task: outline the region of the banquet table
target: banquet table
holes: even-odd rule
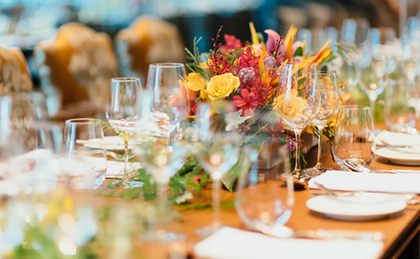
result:
[[[331,219],[317,213],[310,211],[305,204],[307,200],[319,194],[324,194],[319,190],[314,190],[306,188],[305,190],[295,191],[295,202],[291,217],[285,225],[295,230],[315,230],[319,229],[330,230],[375,231],[380,231],[384,233],[385,237],[382,254],[381,258],[419,258],[419,245],[420,241],[419,237],[420,223],[420,205],[408,205],[403,211],[380,220],[362,221],[348,221]],[[193,250],[195,245],[203,239],[203,238],[196,234],[196,229],[209,225],[212,220],[212,213],[211,209],[185,209],[181,206],[174,206],[174,209],[179,211],[180,215],[176,221],[171,224],[171,228],[186,235],[186,241],[183,243],[184,249],[190,258],[195,258]],[[247,230],[247,228],[238,215],[234,207],[221,210],[221,218],[223,225],[245,230]],[[152,244],[143,244],[138,244],[137,248],[148,255],[148,258],[168,258],[167,251],[160,246]],[[370,167],[372,169],[391,169],[395,168],[408,169],[420,169],[420,167],[401,166],[389,164],[386,159],[375,158]],[[331,155],[328,148],[323,148],[323,160],[325,165],[329,168],[339,169],[338,165],[332,161]],[[100,204],[106,204],[119,203],[118,198],[95,197],[95,203]],[[308,166],[314,165],[316,156],[316,148],[312,148],[307,154],[308,160]],[[222,200],[234,200],[236,194],[223,190],[222,195]],[[210,203],[210,190],[204,190],[200,200]],[[106,182],[100,189],[107,189]],[[275,167],[269,170],[279,170]],[[135,199],[129,202],[136,202]]]

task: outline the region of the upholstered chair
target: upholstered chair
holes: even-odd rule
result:
[[[4,48],[0,47],[0,95],[5,94],[19,92],[32,92],[33,86],[27,63],[23,54],[21,50],[13,48],[9,49]]]
[[[46,96],[46,100],[48,111],[52,119],[60,120],[77,117],[104,117],[108,97],[111,78],[119,76],[118,64],[111,40],[107,34],[103,33],[98,33],[86,26],[76,23],[69,23],[60,27],[52,40],[39,43],[34,50],[34,54],[42,89]]]
[[[116,35],[115,44],[119,60],[121,73],[125,76],[137,77],[141,79],[142,85],[145,85],[149,66],[152,63],[164,63],[171,62],[184,63],[186,55],[185,47],[178,29],[175,25],[159,19],[149,16],[143,16],[136,19],[128,28],[121,31]]]

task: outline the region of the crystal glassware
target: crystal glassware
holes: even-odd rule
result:
[[[107,165],[106,152],[104,146],[104,136],[101,122],[99,119],[83,118],[78,119],[71,119],[66,121],[65,126],[62,146],[60,154],[60,167],[62,180],[69,189],[76,190],[86,190],[98,188],[105,180]],[[88,145],[90,139],[94,139],[98,140],[97,145]]]
[[[321,161],[321,157],[322,153],[321,151],[323,131],[328,122],[332,120],[337,114],[339,107],[340,100],[337,85],[336,75],[334,71],[324,72],[322,71],[317,74],[318,80],[318,88],[320,92],[320,99],[321,105],[319,111],[312,121],[316,126],[318,130],[318,152],[317,161],[316,165],[312,168],[306,169],[304,172],[310,176],[315,176],[321,174],[327,170],[324,166]],[[312,76],[316,76],[316,75],[309,74]]]
[[[287,64],[280,72],[280,77],[275,104],[276,109],[286,124],[295,132],[296,140],[296,149],[295,166],[292,175],[299,179],[305,176],[301,171],[300,158],[300,150],[299,146],[301,133],[312,121],[318,113],[320,106],[320,95],[317,83],[318,79],[316,65],[313,63],[299,63],[297,64]]]
[[[371,163],[374,157],[374,152],[376,148],[374,141],[374,125],[371,112],[370,107],[355,105],[347,105],[345,106],[341,106],[338,113],[335,131],[335,139],[332,151],[335,159],[342,168],[348,168],[343,164],[344,160],[348,160],[356,164],[367,166]]]
[[[221,182],[223,175],[229,171],[237,162],[239,158],[239,146],[241,142],[240,137],[234,123],[234,118],[235,108],[229,101],[218,101],[211,104],[204,103],[198,107],[196,119],[196,129],[197,133],[194,153],[203,168],[210,174],[212,181],[213,218],[211,225],[197,230],[200,235],[206,236],[212,233],[221,227],[220,212],[220,196]]]
[[[419,116],[418,105],[418,95],[417,90],[414,84],[411,80],[399,79],[397,80],[389,80],[387,88],[385,91],[385,100],[384,113],[385,121],[390,130],[393,131],[406,133],[411,131],[417,133],[415,126]]]
[[[290,172],[290,167],[289,158],[286,150],[282,149],[280,151],[282,159],[278,170],[259,170],[258,166],[258,152],[252,149],[246,148],[244,152],[239,175],[235,203],[235,207],[238,214],[245,224],[252,230],[256,230],[271,236],[287,236],[291,233],[289,229],[283,225],[290,219],[294,202],[294,195],[293,182],[290,177],[281,177],[280,174],[286,172]]]
[[[128,144],[129,140],[135,137],[141,130],[140,116],[136,112],[135,106],[138,105],[137,99],[142,90],[140,80],[140,78],[122,77],[120,78],[113,78],[111,81],[111,92],[107,110],[107,119],[112,127],[124,141],[124,171],[123,178],[119,181],[114,182],[109,185],[112,188],[132,188],[141,187],[142,183],[135,181],[131,181],[127,168],[129,151]]]
[[[156,117],[156,113],[153,108],[153,93],[147,90],[139,95],[139,104],[136,108],[137,113],[140,115],[144,130],[140,135],[142,142],[136,147],[135,151],[140,162],[142,162],[154,179],[157,185],[158,213],[156,218],[157,226],[151,238],[157,240],[163,240],[167,241],[173,238],[176,234],[169,232],[165,229],[167,214],[166,206],[167,198],[166,188],[170,180],[185,163],[184,157],[188,150],[187,146],[181,145],[177,138],[169,138],[170,133],[167,133],[167,125],[171,125],[176,116],[167,116],[165,123]],[[167,113],[176,111],[176,109],[170,109]]]

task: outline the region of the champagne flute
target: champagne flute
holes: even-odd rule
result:
[[[320,92],[320,98],[321,106],[317,115],[313,118],[313,122],[316,126],[318,130],[318,149],[317,164],[312,168],[305,170],[305,174],[306,173],[311,176],[316,176],[323,173],[327,170],[322,163],[321,160],[322,133],[324,128],[331,119],[337,114],[339,107],[339,102],[340,102],[338,93],[336,75],[334,71],[324,72],[322,71],[318,73],[318,88]],[[310,74],[311,78],[317,75]]]
[[[337,117],[337,121],[335,131],[335,140],[333,144],[333,150],[332,148],[333,155],[338,165],[345,169],[347,168],[344,164],[344,160],[348,160],[356,164],[360,164],[366,166],[370,164],[374,157],[374,152],[376,147],[374,141],[374,129],[373,120],[370,107],[355,105],[346,105],[340,107]]]
[[[220,218],[220,198],[221,180],[224,174],[230,170],[237,162],[239,157],[239,149],[240,139],[236,129],[233,125],[234,119],[235,108],[230,102],[221,100],[210,104],[205,103],[200,105],[197,112],[196,122],[197,138],[195,155],[205,170],[210,174],[212,181],[213,218],[212,225],[196,230],[200,235],[207,236],[220,228],[222,224]]]
[[[123,77],[119,78],[113,78],[111,81],[111,92],[107,110],[107,118],[110,124],[124,141],[124,173],[122,179],[119,181],[114,182],[109,185],[112,188],[127,188],[125,189],[141,187],[142,183],[135,181],[130,181],[130,176],[127,171],[128,155],[129,152],[128,147],[128,141],[141,131],[141,125],[140,118],[136,112],[137,97],[142,90],[139,78]]]
[[[300,150],[299,146],[301,133],[305,127],[307,127],[316,116],[320,108],[320,96],[317,83],[318,79],[316,65],[313,63],[301,63],[295,64],[287,64],[280,72],[280,79],[276,95],[275,106],[276,109],[286,124],[295,132],[296,138],[296,150],[295,167],[292,175],[300,180],[308,175],[302,174],[300,163]]]

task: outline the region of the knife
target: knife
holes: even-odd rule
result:
[[[337,230],[329,230],[320,229],[316,230],[299,230],[293,231],[292,237],[297,238],[322,239],[320,240],[335,239],[351,239],[355,240],[378,241],[383,241],[385,238],[385,233],[378,231],[359,231]]]

